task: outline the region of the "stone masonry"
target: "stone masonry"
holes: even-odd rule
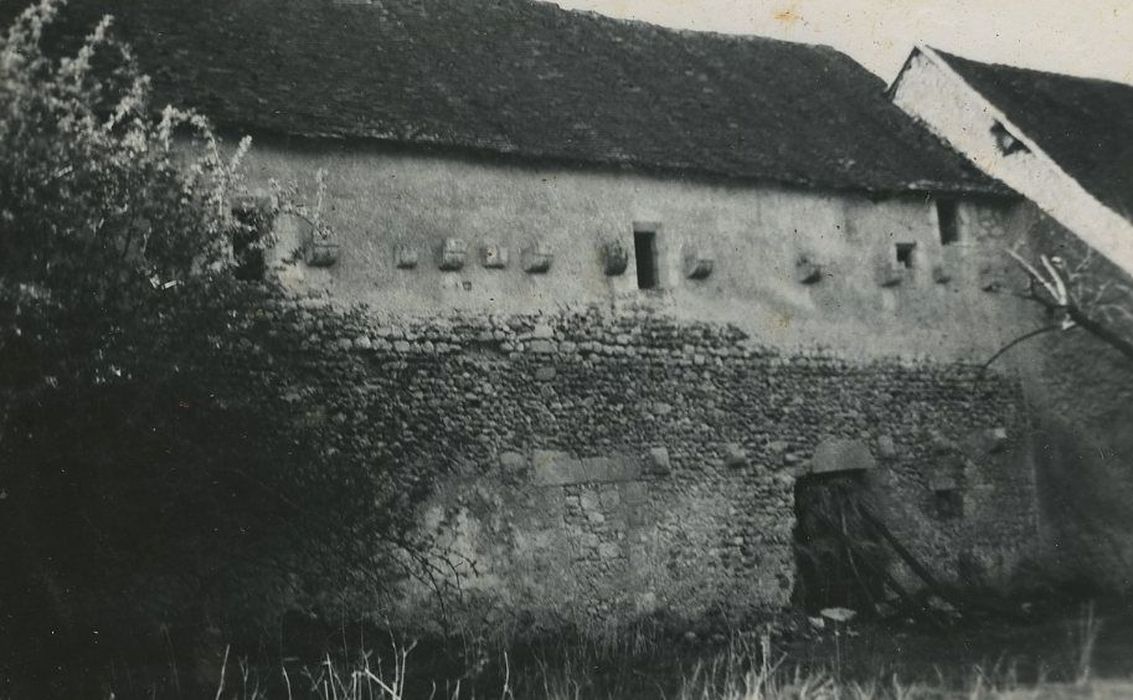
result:
[[[886,522],[944,580],[975,585],[1005,585],[1028,554],[1037,524],[1028,435],[1029,420],[1017,383],[969,365],[914,360],[856,363],[822,352],[784,356],[729,326],[681,322],[652,314],[590,307],[554,315],[428,319],[370,326],[360,323],[353,338],[311,338],[368,367],[372,384],[355,390],[370,397],[367,410],[380,448],[392,459],[427,464],[437,485],[423,511],[422,528],[437,535],[450,560],[453,580],[485,610],[506,610],[549,622],[618,621],[659,611],[689,620],[723,610],[745,611],[786,605],[793,585],[793,490],[796,479],[810,472],[863,469]],[[429,592],[422,589],[405,600],[408,609],[429,604]],[[939,507],[943,493],[960,511]]]

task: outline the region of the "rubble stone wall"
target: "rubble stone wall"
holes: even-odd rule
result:
[[[863,468],[884,520],[942,580],[1003,586],[1029,552],[1037,523],[1029,457],[1028,418],[1017,383],[968,365],[889,360],[858,363],[821,353],[788,355],[761,346],[733,327],[592,307],[550,315],[433,319],[358,329],[357,337],[332,340],[334,347],[371,367],[372,383],[363,390],[383,402],[386,428],[375,427],[390,457],[435,463],[439,483],[421,524],[447,548],[453,578],[481,611],[507,611],[549,622],[620,621],[657,610],[689,620],[724,611],[778,607],[788,603],[793,584],[793,489],[797,478],[811,471]],[[960,514],[943,512],[940,495],[950,491],[963,503]],[[428,589],[407,600],[408,609],[431,604]]]

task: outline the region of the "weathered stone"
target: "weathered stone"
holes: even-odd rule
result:
[[[603,542],[598,546],[599,556],[603,559],[613,559],[620,556],[620,548],[617,543],[611,542]]]
[[[525,471],[527,467],[527,460],[523,455],[517,452],[508,451],[500,453],[499,460],[501,468],[506,472],[518,472]]]
[[[694,244],[686,244],[682,250],[683,269],[686,279],[703,279],[709,276],[713,271],[714,263],[713,257],[699,246]]]
[[[603,245],[602,252],[603,262],[605,274],[609,276],[614,276],[623,274],[627,268],[628,262],[628,252],[620,241],[612,240],[607,242]]]
[[[655,447],[648,450],[647,456],[648,472],[657,475],[666,475],[670,473],[671,469],[671,465],[668,450],[664,447]]]
[[[813,254],[802,254],[796,259],[795,272],[795,278],[799,283],[808,285],[817,283],[821,281],[823,276],[823,267],[814,256]]]
[[[746,450],[740,445],[736,443],[727,443],[723,448],[725,465],[731,468],[738,468],[746,466],[748,459]]]
[[[532,457],[533,473],[533,482],[537,485],[559,485],[577,483],[577,460],[573,460],[566,452],[553,450],[535,450]]]
[[[989,431],[990,452],[999,452],[1006,448],[1008,444],[1008,434],[1006,429],[1002,427],[998,427]]]
[[[897,447],[892,437],[888,435],[883,435],[878,438],[878,448],[879,456],[884,459],[895,459],[898,455]]]
[[[600,503],[604,510],[609,511],[617,507],[620,503],[620,497],[617,488],[609,485],[603,489],[599,495]]]
[[[417,249],[412,244],[398,244],[395,248],[395,264],[398,269],[413,269],[418,265],[419,257]]]
[[[531,333],[531,337],[537,339],[552,339],[554,334],[552,327],[549,325],[544,323],[540,323],[535,325]]]
[[[640,504],[646,501],[648,496],[646,483],[639,481],[628,481],[619,486],[621,494],[621,500],[628,504]]]
[[[815,474],[849,471],[869,470],[875,467],[876,463],[867,446],[860,441],[835,438],[825,440],[819,444],[809,464],[808,471]]]
[[[491,269],[501,269],[507,267],[509,260],[509,251],[507,247],[493,242],[487,242],[481,248],[481,262],[483,267]]]
[[[445,239],[442,244],[440,252],[439,267],[441,270],[450,271],[460,270],[464,266],[467,253],[467,244],[463,239],[449,237]]]
[[[531,352],[543,354],[552,353],[554,352],[554,345],[552,341],[544,340],[533,340],[527,345]]]
[[[535,373],[535,379],[538,381],[551,381],[556,375],[556,369],[552,366],[542,366],[537,369]]]
[[[521,264],[525,272],[532,274],[537,274],[546,273],[550,268],[553,262],[553,255],[549,247],[541,243],[532,243],[523,249],[521,253]]]

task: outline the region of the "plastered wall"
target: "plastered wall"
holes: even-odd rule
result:
[[[1002,241],[1014,227],[1018,207],[1009,201],[963,202],[960,207],[961,240],[947,247],[941,244],[934,202],[923,194],[873,199],[858,193],[828,193],[775,186],[503,161],[477,156],[401,150],[364,143],[258,141],[249,162],[254,186],[265,186],[270,178],[313,185],[315,171],[326,168],[328,189],[326,217],[342,252],[332,267],[289,266],[286,277],[298,289],[328,289],[340,301],[367,301],[380,313],[417,315],[453,310],[481,313],[551,312],[577,304],[602,303],[614,308],[642,305],[679,318],[732,323],[768,345],[787,348],[828,347],[847,357],[929,355],[943,359],[972,359],[989,355],[1012,333],[1009,323],[1018,315],[1006,297],[988,305],[983,287],[986,263],[1002,258]],[[644,292],[637,288],[633,236],[635,221],[657,229],[659,290]],[[447,238],[459,239],[468,249],[463,268],[440,270],[441,251]],[[613,240],[629,253],[623,274],[605,273],[602,248]],[[525,273],[522,252],[531,245],[554,256],[546,273]],[[302,242],[303,226],[280,221],[281,251],[292,250]],[[504,267],[485,267],[481,251],[487,244],[507,249],[508,261]],[[698,280],[686,276],[686,254],[711,261],[711,272]],[[915,243],[912,270],[896,264],[896,243]],[[417,258],[414,267],[398,267],[403,249]]]

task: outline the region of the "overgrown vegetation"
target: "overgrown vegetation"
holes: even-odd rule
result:
[[[239,170],[250,141],[225,148],[202,115],[169,107],[159,111],[127,47],[115,40],[110,18],[97,25],[74,54],[58,59],[41,49],[63,2],[45,0],[23,12],[0,41],[0,532],[0,678],[29,695],[60,694],[71,680],[88,689],[116,655],[130,652],[186,660],[213,655],[220,638],[264,639],[284,611],[334,605],[318,596],[326,590],[372,592],[374,599],[423,560],[424,543],[407,541],[412,505],[428,485],[428,476],[384,461],[372,441],[376,426],[349,389],[362,384],[362,368],[345,357],[329,361],[319,338],[352,324],[351,313],[307,309],[270,282],[237,280],[233,239],[246,248],[266,239],[274,209],[248,210]]]
[[[850,699],[962,699],[1084,697],[1094,691],[1128,695],[1129,687],[1096,679],[1129,669],[1128,641],[1121,642],[1131,620],[1119,618],[1122,628],[1102,640],[1093,608],[1049,610],[1027,624],[1007,626],[998,621],[973,619],[948,629],[912,625],[904,621],[853,623],[842,627],[840,642],[831,629],[817,629],[804,618],[786,615],[749,627],[719,628],[714,633],[691,635],[650,617],[611,633],[580,629],[551,638],[468,637],[421,641],[362,625],[343,625],[321,651],[256,660],[232,652],[216,669],[215,696],[245,700],[264,698],[319,698],[399,700],[407,698],[619,698],[669,698],[709,700]],[[167,687],[121,685],[117,692],[144,696],[165,694]],[[1105,669],[1095,668],[1095,656],[1106,656]],[[841,657],[831,653],[834,644],[841,644]]]

